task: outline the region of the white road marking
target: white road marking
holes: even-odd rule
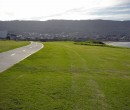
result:
[[[13,56],[16,54],[14,53],[12,54],[10,55]]]
[[[26,50],[23,50],[24,53]]]
[[[8,64],[7,65],[3,65],[3,60],[1,63],[0,61],[0,73],[11,67],[15,64],[23,60],[28,57],[34,53],[38,51],[45,46],[41,43],[37,43],[37,48],[30,52],[27,53],[29,54],[23,55],[27,52],[23,52],[23,50],[29,51],[28,50],[28,48],[32,47],[32,49],[35,44],[33,42],[32,44],[34,45],[27,47],[29,46],[25,46],[25,48],[21,47],[15,50],[15,53],[14,50],[10,50],[8,54],[8,52],[6,53],[0,53],[0,59],[2,55],[5,54],[5,58],[3,58],[4,62],[8,62]],[[6,54],[12,56],[8,58],[10,59],[9,60],[4,60],[7,59],[6,58]],[[21,50],[22,56],[21,54],[20,58],[18,58],[20,56],[17,56],[17,52],[19,53]],[[17,57],[16,56],[18,57],[16,59],[11,59],[13,58]],[[2,68],[1,66],[2,64]]]

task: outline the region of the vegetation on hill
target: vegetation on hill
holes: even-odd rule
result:
[[[15,65],[15,66],[0,74],[0,109],[3,110],[63,110],[129,110],[130,106],[130,59],[129,61],[130,55],[130,49],[114,48],[95,46],[76,45],[72,42],[44,42],[45,47],[37,53],[32,55],[23,61]]]
[[[22,32],[33,32],[50,33],[60,33],[64,32],[66,33],[81,32],[90,34],[95,33],[99,33],[99,35],[103,35],[112,33],[115,34],[122,34],[127,33],[129,36],[130,34],[129,30],[130,26],[130,21],[120,21],[102,20],[50,20],[48,21],[0,21],[0,28],[1,30],[5,30],[5,29],[9,31],[9,32],[13,32],[17,33]]]
[[[100,41],[92,40],[88,41],[82,42],[75,42],[74,44],[84,45],[97,46],[108,46],[106,44]]]

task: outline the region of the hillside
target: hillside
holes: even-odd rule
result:
[[[116,38],[120,38],[125,37],[125,40],[130,40],[130,21],[119,21],[101,20],[74,20],[50,20],[48,21],[0,21],[0,30],[7,30],[11,33],[19,34],[23,34],[25,32],[33,32],[43,34],[58,34],[62,33],[69,34],[71,33],[70,37],[71,36],[75,34],[77,38],[83,37],[98,38],[96,37],[105,38],[112,37]]]

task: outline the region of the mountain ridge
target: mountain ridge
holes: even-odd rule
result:
[[[97,36],[109,36],[114,35],[118,37],[119,36],[128,36],[126,37],[130,38],[130,21],[122,21],[104,20],[57,20],[39,21],[23,21],[15,20],[13,21],[0,21],[0,30],[8,30],[10,33],[21,34],[24,32],[32,32],[44,34],[48,33],[49,34],[56,34],[63,33],[63,32],[68,34],[69,33],[76,33],[76,32],[80,33],[84,36],[90,37]],[[81,37],[83,37],[82,36],[78,36]]]

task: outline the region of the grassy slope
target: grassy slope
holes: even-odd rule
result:
[[[18,64],[17,64],[12,68],[6,71],[0,75],[0,110],[8,110],[10,109],[15,110],[129,110],[130,108],[130,59],[129,61],[130,55],[130,49],[110,48],[106,47],[86,46],[80,45],[76,45],[71,42],[45,42],[45,48]]]
[[[11,41],[5,40],[7,41],[3,40],[1,41],[0,42],[0,52],[6,51],[16,48],[29,44],[29,42],[25,41]]]

